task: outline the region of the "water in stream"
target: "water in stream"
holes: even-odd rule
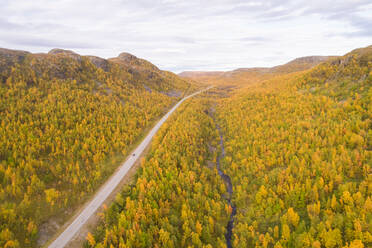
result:
[[[221,149],[221,153],[217,158],[217,169],[219,174],[224,181],[226,185],[228,194],[228,198],[226,199],[232,210],[227,226],[227,231],[225,235],[226,243],[228,248],[232,248],[231,244],[232,232],[234,221],[234,217],[236,214],[236,207],[231,201],[233,191],[232,187],[231,178],[222,171],[220,163],[221,159],[225,157],[225,152],[223,142],[223,138],[221,130],[219,125],[217,123],[216,126],[217,130],[218,128],[220,138],[220,142],[219,142]]]

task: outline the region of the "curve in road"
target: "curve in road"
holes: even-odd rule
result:
[[[213,87],[214,86],[210,86],[210,87],[194,93],[181,99],[176,105],[171,108],[151,130],[145,138],[131,154],[127,158],[125,162],[120,166],[118,171],[100,188],[98,192],[90,202],[86,206],[82,211],[72,222],[49,246],[49,248],[61,248],[65,247],[74,236],[78,233],[81,228],[103,203],[112,192],[113,191],[135,163],[154,136],[162,125],[168,118],[184,101]]]

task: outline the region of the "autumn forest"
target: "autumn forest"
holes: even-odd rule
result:
[[[46,247],[73,217],[91,198],[167,111],[184,97],[209,86],[213,87],[184,101],[161,127],[138,162],[133,178],[124,184],[116,195],[95,214],[97,220],[77,246],[88,248],[135,247],[260,247],[359,248],[372,247],[372,46],[354,50],[344,56],[299,58],[287,64],[271,68],[238,70],[218,73],[182,73],[178,75],[161,70],[149,62],[126,53],[110,59],[79,55],[71,51],[55,49],[46,54],[34,54],[17,50],[0,49],[0,247]]]

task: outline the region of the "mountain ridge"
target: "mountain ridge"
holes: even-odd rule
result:
[[[235,72],[254,71],[256,72],[267,73],[281,72],[287,70],[294,73],[294,70],[289,70],[285,67],[292,65],[300,65],[304,68],[296,68],[296,72],[298,70],[309,69],[314,66],[329,59],[336,58],[339,56],[320,56],[316,55],[314,56],[309,56],[299,57],[292,60],[284,64],[271,67],[256,67],[238,68],[233,70],[227,71],[184,71],[178,74],[179,76],[188,78],[192,78],[196,76],[227,76]]]
[[[191,79],[198,82],[207,84],[212,83],[224,85],[228,84],[229,85],[243,86],[258,82],[258,81],[268,79],[274,76],[297,72],[307,70],[312,68],[326,61],[331,60],[339,57],[335,56],[307,56],[305,57],[300,57],[292,60],[284,64],[272,67],[262,67],[240,68],[234,70],[228,71],[212,71],[208,72],[198,71],[195,72],[191,71],[187,71],[179,73],[178,75],[183,78]]]

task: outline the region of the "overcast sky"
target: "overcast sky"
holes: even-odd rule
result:
[[[146,59],[163,69],[179,72],[185,70],[228,70],[243,67],[272,66],[287,62],[293,58],[310,55],[341,55],[355,48],[372,45],[372,0],[266,0],[262,1],[240,0],[161,0],[0,0],[0,47],[25,50],[33,52],[46,52],[55,47],[69,49],[83,55],[94,55],[106,58],[113,57],[124,51]]]

